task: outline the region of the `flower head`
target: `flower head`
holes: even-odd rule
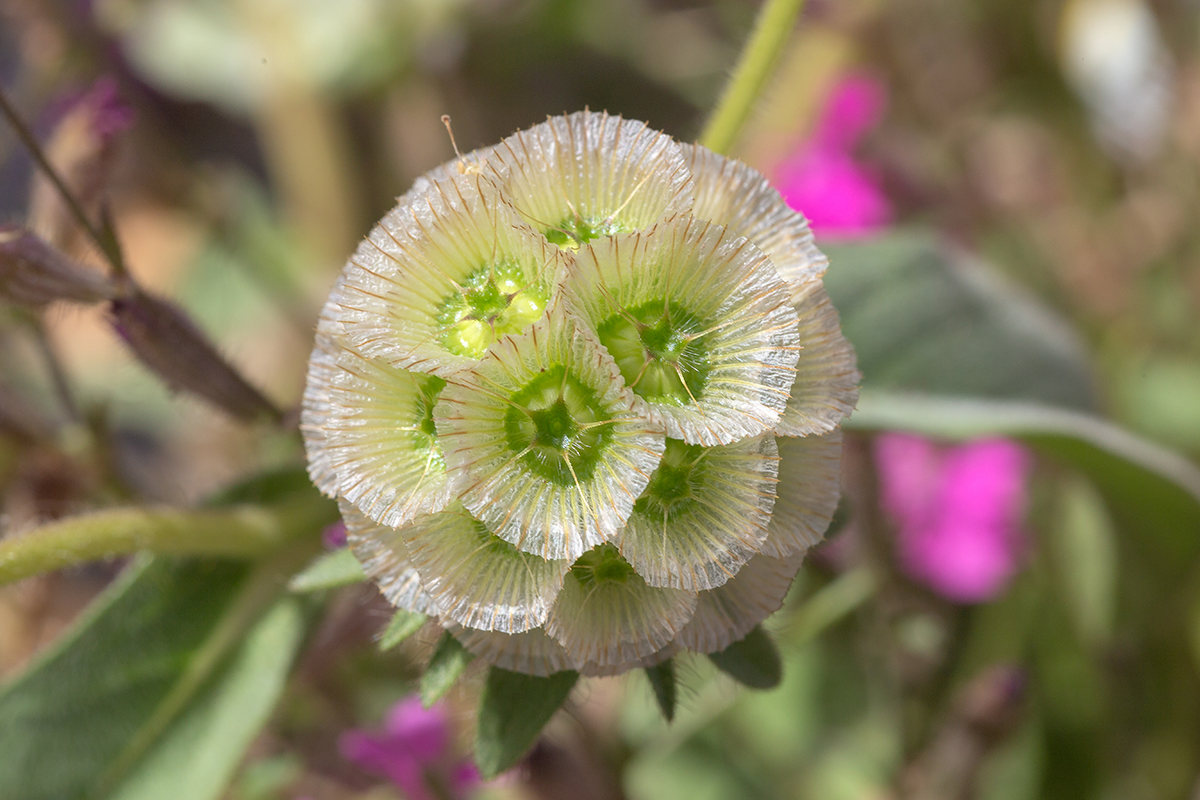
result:
[[[569,669],[604,675],[661,662],[685,647],[707,653],[726,648],[779,607],[806,550],[820,539],[837,504],[842,420],[856,404],[858,375],[853,355],[820,282],[826,266],[806,222],[756,171],[698,146],[681,145],[638,122],[587,112],[557,117],[419,178],[350,259],[320,318],[301,420],[314,483],[341,502],[350,546],[393,605],[433,616],[475,656],[506,669],[538,675]]]

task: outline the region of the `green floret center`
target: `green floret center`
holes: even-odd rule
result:
[[[418,391],[416,401],[417,437],[416,448],[427,453],[427,457],[431,459],[433,466],[443,470],[445,466],[441,449],[437,440],[437,433],[433,416],[433,411],[439,396],[446,383],[443,379],[433,376],[422,376],[417,379]]]
[[[612,418],[602,406],[596,393],[563,366],[559,365],[543,371],[511,397],[505,420],[505,432],[509,449],[521,455],[523,463],[538,476],[561,486],[571,486],[591,479],[613,435]]]
[[[668,438],[663,456],[646,489],[634,504],[633,513],[642,515],[654,521],[672,521],[695,511],[699,505],[707,469],[704,457],[708,448]]]
[[[688,405],[701,399],[710,370],[705,332],[712,328],[709,324],[679,305],[662,300],[653,300],[614,314],[598,326],[599,339],[616,361],[626,382],[638,395],[651,402],[666,405]]]
[[[624,583],[637,573],[612,544],[605,543],[600,545],[581,556],[571,567],[571,573],[585,589],[607,582],[616,583]]]
[[[577,249],[582,245],[602,237],[611,236],[623,231],[625,227],[609,219],[586,219],[576,216],[571,216],[543,232],[547,240],[561,248],[571,250]]]
[[[500,336],[521,331],[542,316],[549,298],[545,288],[536,284],[528,284],[521,268],[513,262],[501,262],[478,269],[461,282],[459,290],[445,298],[438,311],[437,321],[441,335],[441,343],[451,353],[479,359],[491,344]]]

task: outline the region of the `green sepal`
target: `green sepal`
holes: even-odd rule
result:
[[[669,722],[673,721],[677,697],[675,671],[673,659],[669,659],[659,664],[644,669],[653,690],[660,709],[665,719]]]
[[[720,669],[747,687],[755,689],[770,689],[779,685],[782,677],[782,663],[780,655],[772,639],[760,626],[756,626],[741,640],[733,643],[723,650],[707,656]]]
[[[291,578],[288,584],[289,591],[296,593],[305,593],[337,588],[362,582],[368,579],[359,562],[348,548],[341,548],[334,551],[322,554],[315,559],[303,570]]]
[[[419,630],[427,622],[427,617],[423,614],[402,609],[397,609],[390,622],[381,635],[378,646],[380,652],[385,652],[397,646]]]
[[[572,670],[558,672],[546,677],[536,677],[492,667],[489,672],[479,708],[475,761],[484,779],[490,779],[516,764],[530,748],[546,724],[566,699],[580,676]]]
[[[442,635],[427,667],[420,679],[420,696],[423,705],[427,708],[433,705],[450,690],[473,657],[448,631]]]

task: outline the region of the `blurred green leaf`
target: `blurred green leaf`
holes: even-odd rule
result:
[[[1022,727],[1020,732],[996,751],[988,756],[981,767],[978,782],[977,796],[982,800],[1036,800],[1040,795],[1044,756],[1041,726],[1036,714],[1029,714],[1030,718]]]
[[[1111,634],[1116,602],[1116,586],[1118,574],[1116,535],[1102,499],[1091,485],[1079,478],[1072,478],[1061,488],[1059,512],[1048,536],[1068,612],[1083,641],[1094,646],[1104,643]]]
[[[0,797],[4,800],[71,800],[84,797],[114,764],[170,694],[196,652],[200,650],[237,595],[250,570],[245,564],[226,562],[172,562],[144,560],[130,567],[59,643],[0,693]]]
[[[1023,441],[1044,454],[1070,464],[1093,481],[1113,511],[1133,531],[1150,533],[1161,555],[1183,569],[1191,557],[1200,552],[1200,469],[1176,454],[1149,443],[1105,421],[1089,415],[1036,404],[864,391],[854,414],[845,425],[854,430],[902,430],[938,438],[960,440],[999,435]]]
[[[795,647],[803,646],[822,632],[847,617],[875,594],[878,587],[877,582],[869,568],[859,567],[844,573],[817,591],[793,612],[787,615],[777,625],[774,631],[785,644]]]
[[[157,742],[121,786],[109,796],[113,800],[212,800],[221,796],[254,738],[267,722],[282,691],[305,634],[305,613],[299,598],[283,598],[251,630],[226,668],[205,688]]]
[[[663,715],[668,722],[674,719],[676,700],[676,686],[674,662],[671,658],[660,664],[644,669]]]
[[[336,588],[366,581],[366,576],[359,562],[349,548],[344,547],[332,552],[321,554],[307,567],[289,581],[288,587],[292,592],[303,593]]]
[[[782,662],[779,652],[771,638],[760,626],[756,626],[745,638],[732,644],[724,650],[707,655],[716,666],[747,687],[757,689],[770,689],[779,685],[782,677]]]
[[[229,795],[229,800],[282,800],[288,787],[295,783],[304,773],[304,764],[302,758],[295,752],[288,752],[254,760],[243,765]]]
[[[1154,358],[1140,358],[1128,366],[1119,377],[1117,391],[1124,418],[1136,429],[1163,442],[1193,450],[1200,449],[1200,364],[1182,359]]]
[[[316,531],[336,518],[336,507],[316,493],[302,470],[293,469],[256,476],[211,499],[204,511],[131,509],[169,523],[161,532],[172,550],[170,535],[179,525],[202,517],[213,525],[186,528],[191,541],[205,533],[218,540],[237,538],[241,529],[262,533],[273,547],[286,540],[292,543],[256,566],[226,561],[137,560],[88,610],[58,642],[0,693],[0,792],[0,800],[64,799],[98,796],[128,774],[171,727],[275,599],[284,580],[316,551]],[[143,547],[138,531],[110,523],[109,529]],[[88,518],[74,518],[59,523],[67,528]],[[81,552],[79,542],[67,539],[72,553]],[[233,523],[220,526],[224,514]]]
[[[1095,409],[1093,380],[1083,346],[1068,327],[1035,300],[980,263],[941,244],[934,236],[916,231],[903,231],[874,240],[823,246],[831,262],[824,284],[841,316],[844,333],[856,348],[864,385],[872,388],[1033,401],[1081,410]]]
[[[420,680],[420,694],[423,705],[427,708],[431,706],[447,693],[457,680],[473,657],[450,632],[446,630],[439,641],[429,663]]]
[[[475,760],[484,779],[489,779],[510,768],[529,750],[545,725],[566,699],[579,677],[576,671],[557,672],[547,677],[536,677],[492,667],[489,671],[478,713],[478,725],[475,754]]]
[[[380,652],[389,650],[397,646],[421,628],[428,619],[425,615],[403,609],[397,609],[387,627],[382,634],[379,641],[379,648]]]

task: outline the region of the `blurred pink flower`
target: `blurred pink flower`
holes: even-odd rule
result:
[[[436,796],[462,797],[479,783],[478,773],[470,763],[453,761],[447,715],[443,706],[438,704],[426,710],[415,695],[400,701],[389,711],[382,732],[370,732],[356,729],[345,732],[338,743],[342,755],[365,771],[388,779],[410,800],[431,800]],[[428,782],[431,778],[438,782],[442,791],[434,795]]]
[[[807,217],[817,235],[824,238],[856,238],[870,235],[891,224],[892,208],[874,172],[855,158],[853,152],[861,137],[881,121],[886,103],[886,92],[880,81],[865,75],[853,74],[842,79],[834,88],[810,139],[778,167],[774,182],[787,204]]]
[[[107,75],[99,77],[90,88],[79,99],[77,108],[86,110],[94,136],[107,140],[131,128],[135,120],[135,113],[132,107],[121,98],[119,85],[114,77]]]
[[[904,433],[887,433],[876,438],[874,454],[879,473],[882,508],[896,527],[899,565],[910,576],[950,600],[964,604],[990,601],[1004,590],[1017,569],[1025,545],[1021,527],[1025,501],[1025,487],[1032,460],[1026,450],[1009,440],[981,440],[954,447],[940,447],[925,439]]]
[[[339,549],[347,545],[347,538],[346,529],[344,521],[340,520],[328,526],[322,532],[322,542],[325,548],[331,550]]]

